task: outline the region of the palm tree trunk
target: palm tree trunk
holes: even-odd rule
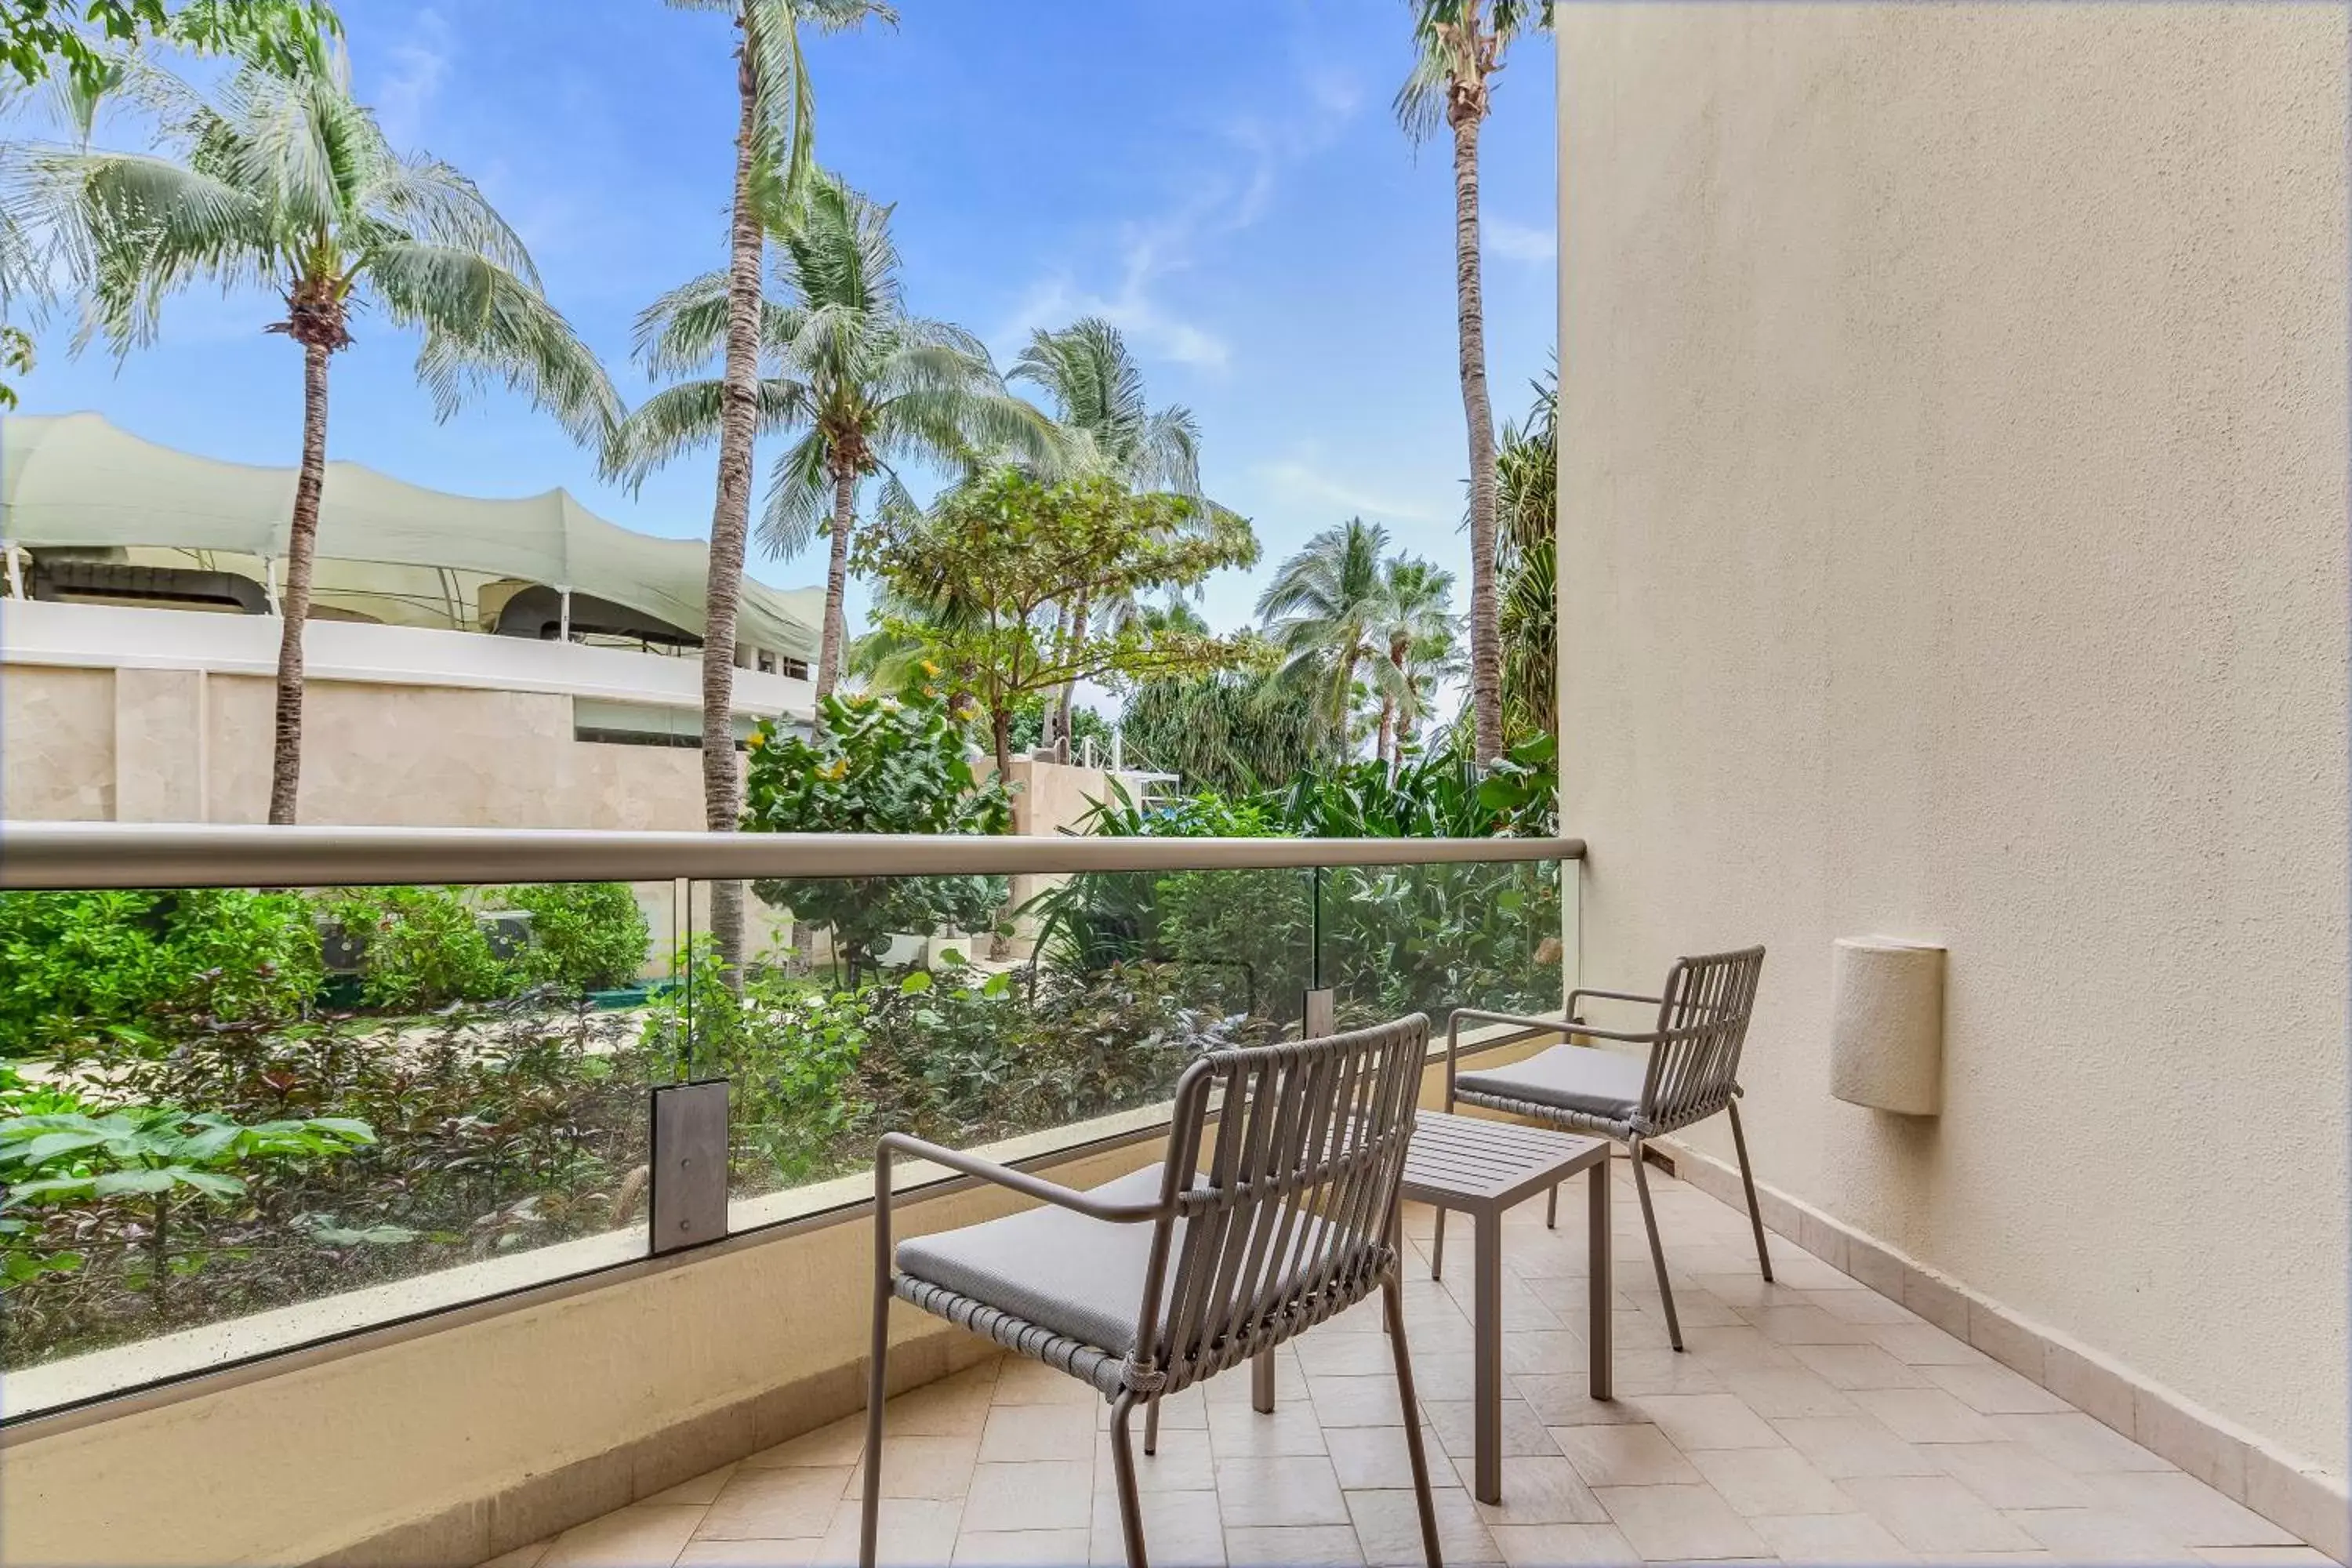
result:
[[[1472,684],[1475,754],[1481,763],[1492,761],[1502,750],[1499,615],[1495,575],[1496,492],[1496,451],[1484,346],[1478,194],[1478,111],[1462,111],[1454,116],[1459,370],[1468,435],[1471,488],[1471,607]]]
[[[1067,765],[1072,760],[1072,724],[1076,682],[1064,684],[1058,695],[1054,739],[1055,760]],[[1087,634],[1090,605],[1083,597],[1076,604],[1072,614],[1068,643],[1069,650],[1074,650],[1082,646]],[[1074,653],[1066,650],[1064,657],[1075,658]]]
[[[835,500],[830,529],[828,574],[815,695],[819,702],[833,693],[838,679],[845,641],[845,591],[849,545],[855,522],[857,475],[855,468],[844,463],[834,473]]]
[[[1376,746],[1376,759],[1384,763],[1392,778],[1398,763],[1395,750],[1395,723],[1396,709],[1393,698],[1384,695],[1381,701]]]
[[[304,691],[304,632],[310,605],[316,540],[323,480],[327,432],[330,349],[322,342],[305,342],[304,349],[304,424],[302,454],[289,531],[286,581],[280,595],[281,640],[277,675],[271,784],[268,820],[272,826],[296,823],[301,751]]]
[[[716,495],[709,543],[703,645],[701,752],[707,828],[713,832],[735,832],[740,816],[741,782],[733,733],[732,696],[739,595],[749,523],[752,456],[759,405],[758,360],[763,237],[753,194],[753,171],[759,128],[756,54],[749,10],[738,11],[740,117],[734,184],[727,327]],[[710,930],[730,985],[739,984],[743,952],[742,883],[722,879],[710,883]]]

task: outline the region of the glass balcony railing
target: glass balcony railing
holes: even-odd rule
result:
[[[1310,988],[1329,988],[1339,1025],[1468,1005],[1528,1013],[1559,1007],[1580,847],[1572,840],[927,839],[16,826],[0,861],[0,1216],[6,1415],[14,1420],[314,1342],[600,1271],[664,1249],[856,1207],[869,1197],[874,1140],[890,1129],[1018,1160],[1152,1131],[1183,1066],[1200,1050],[1297,1036]],[[658,1091],[687,1085],[668,1103],[701,1105],[708,1142],[690,1148]],[[721,934],[730,891],[741,909],[739,941]]]

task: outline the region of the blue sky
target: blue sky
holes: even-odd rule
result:
[[[1255,520],[1267,557],[1257,572],[1213,581],[1203,608],[1220,626],[1247,620],[1259,579],[1311,534],[1357,513],[1387,525],[1400,546],[1466,573],[1460,512],[1465,456],[1455,363],[1449,162],[1443,143],[1412,149],[1389,110],[1410,56],[1403,0],[902,0],[900,26],[818,41],[819,158],[895,211],[912,308],[974,329],[1006,363],[1030,330],[1099,311],[1119,321],[1140,356],[1154,401],[1188,404],[1202,422],[1208,491]],[[735,96],[725,18],[636,0],[343,0],[355,79],[399,145],[430,150],[472,174],[530,243],[553,299],[610,363],[632,400],[650,388],[625,361],[631,317],[659,291],[722,261]],[[597,481],[592,459],[525,404],[491,393],[441,425],[410,374],[415,343],[365,318],[333,371],[330,452],[432,486],[481,494],[526,494],[564,485],[604,515],[651,532],[699,536],[708,527],[713,471],[698,458],[656,477],[635,497]],[[299,436],[299,360],[284,338],[262,334],[275,300],[195,292],[167,307],[163,341],[118,368],[101,350],[74,359],[54,328],[23,391],[27,412],[97,408],[142,436],[238,461],[290,464]],[[1517,416],[1550,356],[1555,330],[1553,66],[1540,37],[1511,53],[1484,142],[1489,358],[1498,416]],[[822,562],[754,560],[754,574],[787,587],[817,579]]]

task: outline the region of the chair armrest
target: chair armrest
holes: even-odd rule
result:
[[[877,1205],[894,1205],[897,1194],[887,1182],[891,1153],[901,1152],[1109,1224],[1137,1224],[1160,1219],[1175,1212],[1172,1206],[1157,1201],[1148,1204],[1102,1202],[1088,1194],[1011,1167],[898,1132],[885,1134],[877,1148]]]
[[[1563,1006],[1563,1011],[1572,1015],[1577,1002],[1581,998],[1589,997],[1659,1005],[1663,1005],[1663,999],[1655,996],[1591,988],[1580,987],[1570,992]]]

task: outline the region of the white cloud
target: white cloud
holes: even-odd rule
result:
[[[1309,454],[1297,454],[1281,460],[1255,465],[1251,472],[1283,503],[1307,510],[1334,508],[1377,521],[1429,521],[1437,520],[1437,514],[1428,507],[1355,483],[1328,472]]]
[[[1557,258],[1557,234],[1553,228],[1516,223],[1507,219],[1487,219],[1484,225],[1486,244],[1494,253],[1507,259],[1527,263],[1549,263]]]
[[[447,24],[438,10],[429,6],[416,12],[411,34],[384,52],[394,65],[375,91],[373,102],[381,124],[395,149],[407,153],[419,139],[425,117],[448,72],[451,56],[451,42]]]

